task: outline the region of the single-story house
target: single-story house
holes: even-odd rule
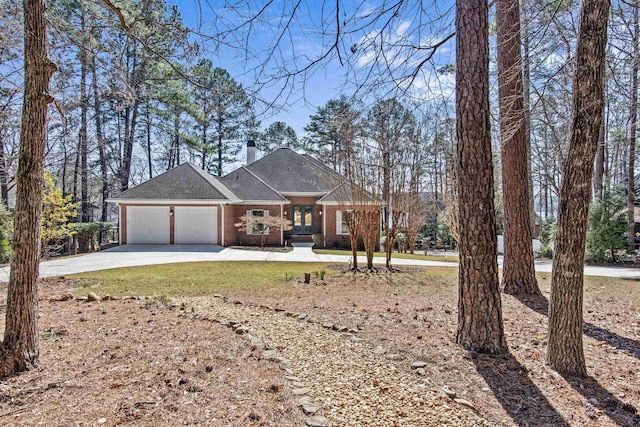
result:
[[[266,236],[265,245],[284,245],[286,240],[312,242],[312,234],[323,234],[325,247],[343,246],[349,242],[348,228],[342,221],[342,212],[349,210],[339,193],[345,182],[344,178],[311,156],[299,154],[289,148],[280,148],[255,162],[255,144],[250,140],[247,145],[247,164],[222,177],[212,176],[193,164],[185,163],[132,188],[109,200],[119,206],[119,244],[216,244],[224,246],[239,245],[257,245],[260,241],[260,232],[251,228],[242,232],[235,226],[241,216],[277,216],[291,220],[293,227],[292,231],[273,230]]]

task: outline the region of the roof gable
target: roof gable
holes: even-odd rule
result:
[[[131,199],[142,200],[146,199],[161,200],[232,200],[236,199],[235,195],[224,186],[219,180],[190,163],[184,163],[166,172],[123,192],[113,199]]]

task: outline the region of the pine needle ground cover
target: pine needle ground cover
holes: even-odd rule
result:
[[[502,298],[506,333],[511,355],[497,358],[465,352],[455,344],[457,281],[455,268],[405,268],[396,273],[356,274],[345,271],[345,266],[278,263],[228,263],[181,264],[109,270],[41,282],[40,314],[42,369],[0,381],[0,424],[15,425],[100,425],[175,425],[179,424],[301,426],[307,417],[300,409],[295,385],[281,368],[243,335],[214,320],[239,321],[287,359],[320,413],[335,425],[381,425],[386,422],[407,425],[465,425],[567,425],[576,426],[639,425],[640,400],[640,281],[587,277],[585,283],[585,349],[590,378],[563,378],[545,365],[548,285],[549,274],[538,274],[544,297],[518,299],[506,295]],[[120,299],[90,302],[82,299],[54,301],[66,292],[81,297],[90,293],[116,296]],[[149,299],[127,299],[124,295],[150,295]],[[311,284],[303,284],[303,273],[311,273]],[[444,392],[454,392],[456,401]]]

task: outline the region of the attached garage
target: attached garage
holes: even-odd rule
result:
[[[175,244],[218,244],[218,212],[217,207],[187,206],[175,206],[174,210],[175,232]]]
[[[127,243],[132,244],[170,244],[170,208],[167,206],[126,206],[126,232]]]

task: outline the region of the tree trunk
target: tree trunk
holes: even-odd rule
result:
[[[538,215],[536,214],[532,165],[531,136],[531,112],[530,93],[531,89],[530,84],[530,45],[528,23],[529,21],[526,16],[528,5],[526,0],[522,2],[524,10],[524,19],[525,25],[522,32],[523,58],[523,91],[525,140],[527,155],[527,164],[529,201],[530,205],[529,209],[532,238],[538,238],[539,229],[536,226],[538,219]]]
[[[0,133],[0,192],[2,200],[5,206],[8,206],[8,162],[6,158],[4,139]]]
[[[605,156],[605,123],[603,119],[600,129],[596,154],[594,169],[593,186],[593,190],[594,196],[597,201],[601,200],[603,195],[604,162]]]
[[[469,350],[485,353],[503,353],[508,350],[503,330],[497,260],[497,241],[495,225],[494,195],[489,106],[489,57],[488,34],[488,3],[481,0],[461,0],[456,3],[456,122],[458,141],[457,150],[458,160],[457,165],[459,189],[459,290],[457,343]]]
[[[134,93],[133,94],[134,99],[132,105],[125,108],[125,119],[124,140],[121,167],[119,171],[120,185],[120,190],[124,191],[128,189],[132,160],[133,149],[140,99],[141,85],[142,85],[139,67],[143,67],[139,63],[137,56],[137,48],[134,42],[131,54],[132,63],[131,80],[130,78]]]
[[[42,213],[42,196],[44,184],[44,152],[46,140],[46,121],[47,105],[54,100],[49,94],[49,81],[57,67],[48,57],[45,11],[44,0],[23,0],[24,20],[24,94],[20,140],[14,232],[10,276],[8,287],[5,333],[0,352],[0,378],[39,366],[38,335],[37,322],[38,300],[37,282],[40,251],[40,228]]]
[[[98,88],[97,65],[95,55],[92,55],[92,86],[94,102],[94,118],[96,131],[96,135],[99,157],[102,186],[101,184],[101,221],[105,223],[108,219],[108,212],[106,199],[108,198],[108,176],[105,142],[102,127],[102,121],[101,100]]]
[[[88,194],[88,158],[87,125],[88,107],[87,84],[86,85],[88,66],[88,58],[85,46],[87,39],[85,17],[85,13],[83,8],[81,8],[80,16],[81,24],[81,33],[83,38],[83,42],[79,49],[79,53],[81,66],[80,87],[80,109],[81,107],[79,138],[79,144],[81,195],[80,216],[81,222],[90,222]],[[82,238],[83,248],[82,252],[87,252],[86,242]]]
[[[580,23],[575,60],[575,71],[573,93],[573,110],[569,146],[563,170],[563,177],[560,192],[555,250],[553,261],[549,315],[549,331],[548,362],[551,367],[562,373],[576,375],[585,375],[586,371],[582,339],[583,321],[583,274],[586,234],[594,161],[604,108],[604,69],[609,1],[582,0],[580,14]]]
[[[153,169],[151,141],[151,118],[150,105],[151,101],[147,98],[146,105],[146,122],[147,152],[149,173],[149,179],[153,179]]]
[[[223,160],[223,143],[222,126],[220,123],[218,126],[218,130],[217,153],[218,157],[217,162],[217,176],[222,176]]]
[[[535,275],[533,255],[529,193],[529,174],[525,127],[525,116],[520,48],[521,44],[520,31],[519,0],[498,0],[496,7],[500,120],[500,133],[502,156],[502,179],[504,203],[504,257],[502,281],[502,290],[509,294],[541,294]]]
[[[630,129],[628,157],[628,192],[627,196],[628,216],[628,234],[629,250],[635,250],[635,218],[634,214],[635,202],[635,168],[636,146],[637,121],[638,119],[637,111],[638,103],[638,64],[640,60],[640,55],[639,36],[640,28],[638,16],[640,6],[636,0],[634,9],[633,50],[631,80]]]

